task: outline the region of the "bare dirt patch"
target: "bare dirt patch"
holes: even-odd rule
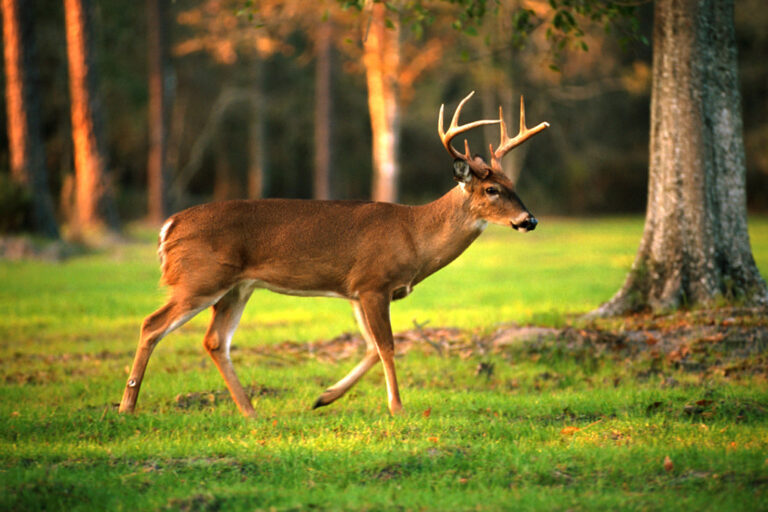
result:
[[[395,337],[397,354],[401,355],[416,350],[435,354],[440,357],[481,358],[490,354],[546,346],[574,352],[610,353],[622,357],[647,356],[689,371],[716,373],[725,376],[747,373],[768,375],[768,309],[740,308],[700,310],[663,315],[637,315],[619,318],[584,321],[577,319],[566,326],[558,328],[509,324],[500,326],[492,332],[469,331],[446,327],[432,327],[414,322],[414,328],[397,333]],[[288,341],[279,344],[244,349],[281,364],[314,358],[325,361],[336,362],[359,357],[365,351],[365,342],[359,334],[346,333],[333,339],[304,343]],[[478,367],[478,376],[493,370]]]

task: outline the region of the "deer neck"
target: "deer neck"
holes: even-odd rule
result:
[[[438,199],[423,206],[415,207],[415,214],[413,221],[415,232],[414,240],[424,261],[423,270],[424,277],[447,265],[462,253],[482,232],[487,222],[472,215],[469,194],[459,185]]]

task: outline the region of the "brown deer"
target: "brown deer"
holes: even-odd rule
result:
[[[203,343],[223,377],[238,408],[246,416],[256,415],[250,400],[237,376],[230,359],[230,342],[251,293],[258,287],[289,295],[339,297],[350,301],[367,346],[364,358],[350,373],[322,393],[313,407],[326,406],[341,397],[378,361],[382,360],[391,414],[402,410],[395,370],[393,337],[389,314],[390,302],[408,296],[415,285],[459,256],[481,233],[489,221],[524,232],[535,229],[537,221],[514,192],[514,183],[502,173],[500,160],[506,153],[550,125],[544,122],[529,130],[525,125],[524,106],[521,98],[520,131],[513,139],[508,136],[500,107],[499,120],[481,120],[459,126],[459,113],[473,93],[469,94],[458,106],[446,133],[441,106],[437,128],[443,145],[454,159],[454,176],[459,185],[429,205],[413,206],[375,202],[270,199],[222,201],[193,207],[171,216],[160,230],[158,251],[162,269],[162,282],[171,288],[168,303],[144,319],[137,351],[120,406],[120,412],[133,412],[150,354],[161,339],[204,309],[212,306],[214,312]],[[478,126],[500,123],[501,141],[496,151],[491,145],[490,166],[480,156],[471,156],[467,140],[463,155],[450,144],[455,136]]]

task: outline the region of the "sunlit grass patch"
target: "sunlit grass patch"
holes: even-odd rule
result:
[[[351,369],[363,353],[353,351],[337,357],[310,353],[308,343],[356,331],[351,309],[344,301],[285,297],[266,292],[254,293],[235,338],[232,355],[241,380],[253,394],[258,419],[248,421],[238,414],[218,373],[200,344],[210,315],[207,311],[159,344],[150,362],[135,416],[120,416],[116,411],[136,345],[141,319],[164,302],[152,233],[117,250],[94,253],[59,264],[38,262],[0,263],[0,509],[7,510],[391,510],[757,510],[767,508],[768,398],[764,351],[739,355],[738,327],[764,327],[763,320],[727,314],[708,320],[710,328],[729,326],[736,332],[726,342],[712,336],[694,340],[685,361],[646,349],[634,352],[585,335],[583,343],[552,337],[494,347],[487,342],[499,328],[513,323],[564,326],[618,290],[633,258],[642,228],[641,219],[575,220],[543,219],[539,229],[525,235],[491,227],[460,259],[417,287],[411,296],[392,305],[395,330],[449,326],[461,327],[456,343],[474,348],[440,352],[425,341],[395,360],[407,413],[393,419],[387,413],[382,368],[376,367],[342,399],[326,408],[310,409],[319,393]],[[661,332],[677,321],[694,323],[702,319],[694,313],[681,319],[645,318],[608,324],[617,332],[642,329],[645,321]],[[755,257],[763,273],[768,269],[768,220],[756,219],[751,226]]]

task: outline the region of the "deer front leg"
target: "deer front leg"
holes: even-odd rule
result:
[[[389,309],[389,297],[380,293],[361,294],[359,301],[365,323],[373,339],[383,365],[386,381],[388,397],[388,404],[391,415],[398,414],[402,409],[402,404],[397,383],[394,361],[394,342],[390,320]]]
[[[352,301],[356,320],[367,346],[366,354],[358,365],[343,378],[335,384],[327,389],[317,400],[312,409],[328,405],[341,397],[374,365],[378,362],[379,356],[376,345],[365,321],[361,307],[359,302]]]

